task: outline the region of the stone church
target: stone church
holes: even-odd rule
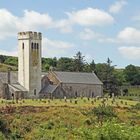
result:
[[[62,98],[66,97],[68,98],[79,97],[83,96],[84,97],[91,97],[102,96],[103,94],[103,85],[102,83],[94,73],[69,72],[60,72],[51,70],[47,73],[42,73],[41,70],[41,60],[42,54],[41,56],[42,46],[42,33],[32,32],[28,31],[30,32],[19,32],[18,35],[18,72],[11,72],[9,69],[7,73],[1,72],[0,73],[0,96],[7,99],[11,99],[12,97],[19,98]]]

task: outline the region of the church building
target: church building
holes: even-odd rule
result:
[[[42,34],[37,32],[33,32],[29,31],[30,32],[19,32],[18,35],[18,73],[16,72],[11,72],[9,69],[7,73],[3,72],[0,72],[0,96],[7,99],[11,99],[12,97],[19,98],[61,98],[68,97],[66,98],[81,97],[91,97],[102,96],[103,94],[103,85],[102,83],[94,73],[69,72],[60,72],[51,70],[47,73],[43,74],[41,71],[42,43]]]

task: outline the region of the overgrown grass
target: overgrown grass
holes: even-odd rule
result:
[[[139,136],[140,124],[140,110],[133,108],[132,105],[137,107],[138,102],[134,101],[123,100],[117,99],[97,99],[79,98],[77,99],[71,99],[71,102],[68,98],[66,102],[63,98],[63,100],[57,100],[59,99],[51,100],[46,99],[44,100],[23,100],[13,104],[12,101],[1,100],[0,103],[1,119],[4,123],[4,129],[8,130],[7,135],[10,140],[42,140],[101,140],[102,137],[106,140],[111,140],[116,138],[116,140],[138,140]],[[0,140],[7,139],[2,131],[0,133]],[[101,115],[103,114],[103,118],[99,118],[103,120],[98,120],[98,114]],[[103,121],[100,124],[99,121]]]

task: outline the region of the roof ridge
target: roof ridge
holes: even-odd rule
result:
[[[91,74],[95,72],[78,72],[72,71],[74,72],[68,71],[55,71],[53,72],[57,72],[68,73],[82,73],[86,74],[84,73]]]

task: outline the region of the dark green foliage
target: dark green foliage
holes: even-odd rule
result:
[[[74,71],[73,64],[74,63],[72,58],[62,57],[58,60],[57,66],[57,70],[62,71]]]
[[[137,105],[132,106],[133,110],[134,109],[140,110],[140,103],[135,104]]]
[[[123,93],[124,96],[128,95],[128,89],[126,88],[124,90],[123,88],[124,95]]]
[[[82,53],[79,51],[74,57],[74,64],[73,62],[74,66],[73,64],[74,68],[74,71],[80,72],[83,71],[84,65],[85,60],[84,59],[85,56],[82,56]]]
[[[132,85],[140,85],[140,68],[133,65],[129,65],[125,68],[124,72],[125,78],[127,82],[128,82]]]
[[[9,57],[3,62],[8,65],[15,66],[17,67],[18,65],[18,61],[17,57]]]
[[[104,118],[110,118],[117,117],[116,113],[113,107],[111,106],[101,106],[101,105],[98,107],[93,108],[92,112],[93,110],[93,113],[98,117],[96,118],[100,118],[102,116]]]

